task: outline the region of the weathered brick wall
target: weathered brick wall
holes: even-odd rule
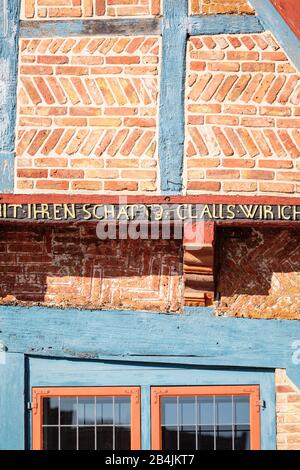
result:
[[[285,370],[281,369],[276,371],[276,392],[277,424],[277,446],[278,450],[300,450],[300,391],[288,378]]]
[[[181,308],[182,294],[181,275],[182,265],[181,243],[173,241],[119,240],[100,241],[96,235],[96,227],[93,223],[79,226],[52,225],[18,225],[2,224],[0,228],[0,304],[18,303],[38,303],[42,305],[69,307],[128,309],[138,309],[150,311],[177,311]]]
[[[191,13],[195,15],[202,14],[254,14],[254,11],[249,1],[247,0],[190,0],[190,9]]]
[[[31,192],[87,191],[91,192],[140,191],[155,191],[157,187],[157,138],[159,37],[82,37],[78,38],[32,39],[21,40],[19,76],[17,154],[16,162],[17,172],[16,191]]]
[[[195,37],[190,40],[189,45],[187,100],[187,141],[186,145],[187,163],[187,187],[190,192],[259,193],[298,194],[300,190],[300,131],[300,75],[270,32],[261,34],[248,35]]]
[[[101,17],[128,16],[143,16],[158,15],[160,12],[160,0],[22,0],[22,13],[21,15],[23,19],[38,19],[81,18]]]
[[[222,315],[245,317],[300,319],[300,298],[299,294],[300,276],[300,235],[299,230],[277,229],[251,229],[246,228],[232,229],[223,229],[219,234],[220,240],[219,251],[218,290],[222,296],[217,306],[217,314]]]

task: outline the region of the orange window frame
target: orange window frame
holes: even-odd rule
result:
[[[140,450],[141,446],[141,408],[140,387],[50,387],[46,388],[32,388],[32,395],[32,450],[43,450],[43,398],[60,397],[71,397],[76,396],[80,397],[103,396],[131,396],[131,450]]]
[[[239,396],[249,396],[250,400],[250,444],[251,450],[260,450],[260,387],[255,385],[256,386],[193,386],[189,387],[185,386],[177,387],[152,387],[151,392],[151,415],[152,419],[151,426],[152,448],[154,450],[161,450],[162,444],[161,417],[161,398],[168,396],[211,396],[209,395],[222,396],[230,395]]]

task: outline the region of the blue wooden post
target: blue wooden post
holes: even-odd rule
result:
[[[25,377],[24,354],[19,354],[1,353],[2,358],[0,364],[0,450],[24,450],[24,403],[25,381]]]
[[[160,99],[159,157],[160,161],[161,189],[162,193],[180,193],[183,189],[182,184],[182,180],[184,149],[184,136],[185,132],[184,121],[184,94],[186,74],[186,57],[188,14],[188,4],[187,0],[176,1],[172,0],[164,0],[164,13],[162,37],[162,55],[161,76]]]
[[[141,448],[144,450],[151,450],[151,389],[150,385],[143,385],[141,388]]]
[[[19,23],[20,4],[20,0],[1,0],[0,5],[0,103],[0,193],[6,193],[13,192],[14,186],[14,151],[15,131],[16,109],[16,98],[17,76]]]

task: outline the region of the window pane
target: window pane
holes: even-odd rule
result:
[[[219,425],[231,425],[233,421],[232,396],[228,397],[224,396],[224,397],[220,396],[222,397],[217,397],[215,398],[216,406],[216,423]]]
[[[62,396],[54,398],[47,398],[43,399],[43,449],[80,450],[131,450],[131,396],[117,396]]]
[[[198,424],[205,425],[213,425],[214,423],[214,402],[213,397],[198,397],[198,420],[199,420]]]
[[[59,448],[58,429],[60,428],[56,427],[44,427],[43,430],[43,450],[58,450]]]
[[[46,425],[58,425],[59,422],[58,417],[59,411],[58,402],[58,398],[44,398],[43,401],[43,424]]]
[[[99,424],[108,424],[112,425],[113,423],[113,398],[107,397],[100,397],[102,398],[97,397],[96,402],[96,423]]]
[[[116,397],[115,400],[115,424],[130,425],[131,419],[130,414],[131,416],[130,407],[130,398],[126,397]]]
[[[198,450],[214,450],[214,427],[212,426],[202,426],[198,428]]]
[[[172,426],[177,426],[178,423],[177,418],[177,398],[175,397],[170,397],[166,398],[162,398],[162,423],[163,425]]]
[[[77,436],[76,427],[61,427],[60,430],[60,434],[61,444],[60,446],[61,450],[76,450],[77,448]]]
[[[83,427],[79,427],[78,429],[79,449],[80,450],[95,450],[95,427],[90,427],[87,426]]]
[[[162,430],[162,449],[165,450],[178,450],[177,437],[177,427],[173,427],[169,426],[167,427],[163,427]]]
[[[179,446],[180,450],[196,450],[196,426],[184,426],[180,428],[179,442]]]
[[[60,421],[61,425],[76,425],[77,423],[77,415],[76,411],[77,407],[77,399],[75,398],[60,398]]]
[[[116,427],[115,430],[115,450],[130,450],[131,446],[131,436],[130,427]]]
[[[100,426],[102,427],[97,427],[97,450],[113,450],[113,427],[111,426]]]
[[[244,426],[236,426],[235,429],[235,450],[250,450],[250,427]]]
[[[91,424],[94,425],[95,423],[95,398],[78,398],[78,424],[81,425],[87,425]]]
[[[250,402],[249,397],[234,397],[235,422],[237,424],[249,424],[250,422]]]
[[[232,427],[230,426],[218,426],[216,432],[216,450],[233,450],[233,438]]]
[[[196,415],[196,401],[195,397],[180,397],[179,400],[179,420],[180,418],[179,424],[186,425],[195,425],[196,423],[197,416]]]

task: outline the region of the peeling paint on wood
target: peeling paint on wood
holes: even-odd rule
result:
[[[24,403],[25,383],[24,379],[25,375],[25,359],[23,354],[6,354],[4,363],[0,363],[0,423],[0,450],[22,450],[24,447]]]
[[[9,352],[46,356],[82,358],[84,354],[95,359],[119,359],[132,361],[194,365],[266,368],[286,368],[289,377],[300,387],[300,368],[292,362],[294,351],[291,347],[295,341],[300,340],[300,322],[294,321],[240,319],[233,318],[215,317],[211,308],[195,308],[187,309],[187,314],[180,316],[137,312],[60,310],[36,307],[32,308],[1,306],[0,311],[0,339],[7,347]]]
[[[78,36],[115,35],[125,36],[161,34],[161,20],[156,18],[144,18],[142,19],[136,18],[127,19],[108,19],[86,20],[77,20],[39,21],[20,21],[20,37],[27,38],[38,37],[74,37]]]
[[[232,34],[255,33],[260,33],[264,31],[264,28],[261,23],[259,18],[256,16],[228,15],[212,15],[210,16],[195,16],[189,17],[189,34],[193,36],[200,35]]]
[[[16,106],[17,71],[18,55],[18,48],[17,48],[19,28],[19,14],[20,2],[17,0],[10,0],[7,5],[6,14],[7,21],[6,26],[6,33],[0,37],[0,191],[4,193],[13,192],[13,179],[14,165],[13,167],[14,153]]]
[[[184,143],[184,96],[186,63],[187,29],[188,2],[175,2],[172,0],[165,0],[164,5],[163,37],[160,104],[160,135],[159,148],[161,183],[161,191],[171,193],[181,193],[183,188],[182,183]]]

